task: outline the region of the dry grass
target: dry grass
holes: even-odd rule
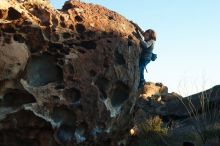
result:
[[[209,133],[214,133],[219,132],[218,128],[216,128],[216,124],[218,124],[220,119],[220,112],[219,107],[218,105],[214,103],[210,103],[209,100],[211,95],[204,92],[202,92],[202,93],[198,98],[199,106],[195,106],[190,98],[188,100],[187,104],[181,100],[188,113],[189,116],[192,122],[193,127],[201,139],[203,143],[204,144],[205,144],[207,140],[211,138],[211,134]],[[210,134],[207,134],[208,133]]]
[[[167,135],[167,128],[163,127],[163,123],[161,118],[158,116],[154,116],[156,117],[151,117],[145,120],[145,122],[138,124],[137,127],[139,130],[141,139],[142,139],[144,145],[148,145],[155,146],[153,145],[164,144],[162,145],[167,146],[169,145],[165,139],[166,139]]]

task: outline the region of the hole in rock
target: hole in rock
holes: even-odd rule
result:
[[[110,84],[109,80],[104,77],[100,77],[95,81],[95,85],[99,88],[99,90],[101,93],[100,98],[102,99],[106,99],[107,97],[107,93],[106,93],[108,89]]]
[[[114,59],[115,63],[119,65],[125,65],[126,62],[124,58],[123,54],[122,54],[117,51],[115,51],[114,56],[115,56]]]
[[[74,30],[74,26],[71,24],[69,27],[69,29]]]
[[[109,34],[105,31],[103,31],[102,34],[102,35],[106,36],[104,35],[108,35]]]
[[[55,95],[53,95],[51,96],[53,100],[58,101],[60,100],[60,97]]]
[[[73,76],[69,75],[71,76],[67,76],[66,79],[69,81],[73,81]]]
[[[59,43],[49,43],[49,46],[48,51],[55,52],[56,52],[61,49],[63,49],[63,44]]]
[[[16,145],[21,146],[38,146],[38,141],[35,139],[18,139],[20,140],[16,140],[15,144],[16,142]],[[18,133],[17,132],[17,134],[18,134]]]
[[[57,63],[61,66],[63,66],[65,64],[64,60],[60,59],[56,61],[58,62]]]
[[[137,32],[133,31],[132,34],[134,37],[139,38],[139,36]]]
[[[80,43],[80,47],[81,46],[87,49],[96,49],[96,43],[93,41],[83,41]]]
[[[109,57],[105,57],[104,60],[103,65],[106,69],[107,68],[111,65],[111,59]]]
[[[112,43],[112,41],[111,40],[107,40],[107,43]]]
[[[7,126],[3,128],[6,128],[4,129],[25,130],[31,130],[31,128],[35,128],[48,127],[46,128],[50,129],[52,128],[50,123],[41,118],[37,116],[31,111],[26,110],[22,109],[19,110],[14,112],[13,112],[7,115],[7,117],[1,121],[1,124],[7,123]],[[0,132],[2,130],[1,128]]]
[[[129,40],[133,40],[133,38],[130,34],[128,37]]]
[[[65,57],[65,55],[60,53],[57,53],[53,55],[54,58],[61,59]],[[55,60],[55,62],[56,62],[56,61]]]
[[[1,119],[0,125],[5,128],[1,128],[0,133],[0,145],[3,146],[43,146],[41,145],[50,146],[58,146],[56,141],[54,140],[53,135],[53,130],[51,124],[47,121],[37,116],[31,111],[27,111],[23,109],[20,109],[9,114],[3,119]]]
[[[15,20],[20,18],[21,17],[21,13],[17,11],[17,10],[12,7],[10,7],[8,11],[8,15],[7,19],[10,20]]]
[[[33,56],[29,62],[26,69],[26,73],[25,78],[27,81],[29,85],[37,87],[47,85],[48,83],[55,82],[59,82],[63,80],[63,74],[62,69],[57,66],[56,63],[55,59],[52,56],[48,55],[43,55],[41,56]]]
[[[70,51],[70,48],[69,47],[65,47],[59,51],[61,52],[59,53],[62,53],[66,55],[68,55]]]
[[[75,20],[79,22],[82,22],[83,21],[82,17],[78,16],[75,16]]]
[[[71,103],[75,103],[80,101],[81,96],[81,92],[77,89],[75,88],[71,88],[69,89],[65,89],[64,94],[64,98],[68,99],[66,100],[69,101]]]
[[[62,16],[60,16],[60,20],[63,21],[66,19]]]
[[[96,35],[96,32],[89,30],[85,32],[84,31],[84,35],[89,38],[93,38],[93,40]]]
[[[79,38],[81,39],[79,40],[85,40],[87,36],[83,35],[82,34]]]
[[[195,144],[191,142],[183,142],[183,146],[195,146]]]
[[[15,34],[13,38],[14,38],[14,40],[20,43],[24,43],[25,41],[24,37],[23,36],[19,34]]]
[[[108,16],[109,21],[110,20],[113,20],[114,19],[113,16]]]
[[[79,53],[80,51],[81,54],[85,54],[87,52],[85,50],[81,49],[77,49]]]
[[[74,138],[75,128],[71,126],[67,125],[61,125],[57,131],[56,136],[61,143],[64,144],[69,144],[67,143],[73,142]]]
[[[89,70],[91,71],[89,72],[91,77],[97,76],[95,75],[97,74],[95,70],[91,69],[93,70]]]
[[[113,140],[111,138],[107,137],[108,138],[105,138],[101,140],[104,146],[108,146]]]
[[[47,42],[45,40],[44,36],[40,27],[25,26],[21,26],[23,27],[19,30],[21,33],[25,33],[25,37],[29,39],[25,41],[27,42],[26,43],[29,48],[29,49],[31,53],[35,53],[42,50],[47,44]]]
[[[78,33],[83,33],[86,29],[84,25],[82,24],[76,24],[76,26],[75,26]]]
[[[56,90],[60,89],[64,89],[65,88],[64,84],[60,84],[56,86],[55,89],[58,89]]]
[[[15,28],[11,26],[6,26],[8,27],[3,28],[3,31],[7,33],[15,33],[16,32]]]
[[[60,22],[61,27],[66,28],[66,24],[64,22]]]
[[[71,36],[71,34],[67,32],[63,33],[63,38],[66,39],[70,38]]]
[[[37,102],[36,101],[33,95],[32,95],[26,91],[25,90],[13,89],[14,90],[9,90],[4,96],[3,98],[2,105],[7,107],[10,106],[14,107],[15,106],[20,106],[24,104],[31,103]]]
[[[128,42],[128,46],[133,46],[133,41],[129,39]]]
[[[5,35],[4,42],[8,44],[12,43],[11,42],[11,36],[7,35]]]
[[[89,126],[88,125],[86,122],[83,122],[79,123],[77,128],[81,131],[84,131],[84,129],[88,129]]]
[[[52,16],[51,24],[53,25],[53,29],[58,26],[59,20],[56,18],[58,17]]]
[[[129,94],[130,92],[129,87],[122,82],[120,81],[118,81],[113,87],[110,93],[110,95],[112,106],[120,106],[123,102],[129,98]]]
[[[74,115],[73,111],[69,110],[67,107],[61,106],[59,107],[54,107],[53,111],[51,115],[51,116],[55,123],[60,123],[64,124],[71,125],[75,123],[75,113]]]

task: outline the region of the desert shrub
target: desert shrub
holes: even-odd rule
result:
[[[163,125],[162,119],[158,116],[154,116],[156,117],[151,117],[148,119],[146,119],[146,121],[138,125],[138,129],[139,128],[141,133],[143,134],[141,135],[145,135],[148,136],[154,134],[165,135],[167,134],[167,130],[166,128],[162,128],[162,123]]]
[[[211,138],[216,135],[214,134],[220,133],[220,129],[215,125],[219,122],[220,118],[220,116],[219,105],[215,103],[212,103],[208,100],[211,99],[211,94],[203,93],[199,96],[198,101],[199,99],[199,106],[194,105],[190,98],[187,104],[183,102],[182,102],[188,112],[189,116],[191,119],[193,127],[198,135],[199,135],[201,139],[204,144],[206,143],[207,139]]]
[[[151,117],[145,120],[145,122],[141,123],[138,125],[137,126],[140,132],[141,138],[143,142],[147,145],[152,145],[150,146],[157,145],[168,145],[165,139],[166,139],[167,133],[167,128],[163,127],[163,123],[162,119],[158,116],[154,116],[156,117]]]
[[[202,130],[202,133],[206,139],[207,140],[208,139],[215,138],[219,138],[220,136],[220,123],[215,123],[217,124],[207,126],[207,130],[206,128],[203,132]]]

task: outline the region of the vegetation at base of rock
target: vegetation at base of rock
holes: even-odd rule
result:
[[[156,134],[163,136],[165,136],[167,133],[167,128],[163,128],[162,125],[163,124],[162,119],[158,116],[154,117],[150,117],[149,119],[146,119],[146,121],[138,125],[138,129],[139,128],[142,135],[148,137],[152,135],[152,134],[154,135],[158,135]]]
[[[208,139],[218,136],[220,133],[219,126],[220,116],[219,105],[216,103],[208,102],[211,98],[215,98],[212,96],[214,95],[208,94],[204,92],[199,97],[199,107],[201,108],[196,107],[195,103],[192,102],[190,98],[189,99],[188,105],[183,105],[186,107],[189,114],[190,118],[192,121],[192,125],[195,131],[200,137],[204,145],[206,143]]]
[[[182,98],[178,96],[174,96],[168,93],[161,93],[161,92],[156,85],[152,84],[145,88],[148,89],[142,93],[138,100],[138,107],[143,111],[136,114],[140,115],[136,118],[142,117],[150,117],[159,115],[163,122],[162,124],[158,124],[160,120],[154,123],[154,125],[163,125],[161,126],[150,126],[154,128],[152,129],[164,128],[165,125],[165,135],[162,130],[161,134],[154,134],[157,132],[149,132],[150,127],[148,122],[147,126],[143,124],[139,124],[139,128],[143,131],[145,131],[145,134],[139,135],[137,144],[138,146],[147,145],[153,146],[156,145],[181,146],[183,146],[183,143],[191,143],[195,145],[204,145],[202,146],[219,145],[220,143],[220,110],[219,106],[220,98],[220,90],[219,86],[215,86],[212,88],[190,96]],[[148,118],[147,121],[151,121],[153,118]],[[149,133],[151,133],[150,136],[145,136]],[[154,131],[160,131],[159,129]],[[160,98],[161,97],[161,100],[157,100]],[[154,98],[158,96],[159,98]]]
[[[137,127],[139,129],[140,133],[140,141],[141,141],[147,145],[152,145],[150,146],[161,144],[165,144],[167,143],[165,139],[167,136],[168,129],[163,126],[163,124],[162,119],[158,116],[154,116],[156,117],[151,117],[145,120],[145,122],[138,124]]]
[[[209,125],[207,128],[207,129],[202,132],[203,134],[206,138],[206,140],[209,139],[216,138],[220,138],[220,123],[217,123],[213,125]]]

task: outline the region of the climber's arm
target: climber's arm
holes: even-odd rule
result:
[[[154,42],[153,40],[147,41],[147,42],[143,40],[140,40],[141,45],[145,48],[149,48]]]

